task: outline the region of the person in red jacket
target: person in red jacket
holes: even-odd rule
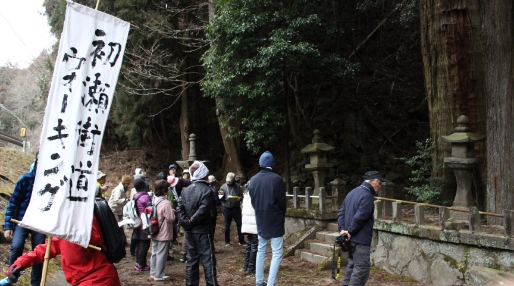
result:
[[[50,257],[54,259],[57,255],[61,255],[61,263],[65,278],[69,284],[76,286],[122,286],[118,274],[115,267],[102,252],[91,248],[84,248],[76,244],[57,238],[52,238],[51,250]],[[47,243],[37,246],[34,250],[21,256],[11,265],[7,274],[8,278],[15,283],[18,279],[21,271],[38,263],[42,263],[44,259]],[[100,226],[96,218],[93,215],[93,220],[90,244],[106,249],[102,235]]]

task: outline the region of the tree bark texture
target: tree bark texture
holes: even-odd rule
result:
[[[424,64],[425,83],[429,110],[430,126],[430,136],[436,143],[436,147],[433,157],[433,167],[432,177],[443,177],[442,200],[453,200],[456,185],[452,172],[449,168],[441,169],[444,157],[450,157],[450,144],[443,142],[441,136],[449,135],[453,133],[456,126],[456,119],[461,115],[469,116],[471,132],[485,134],[485,99],[483,89],[483,53],[480,32],[481,21],[480,17],[479,0],[420,0],[422,53]],[[477,144],[475,156],[485,158],[485,146]],[[475,172],[478,176],[485,176],[483,163],[481,171]],[[479,194],[484,192],[484,186],[476,186]],[[479,177],[475,182],[484,182]]]
[[[190,146],[189,137],[190,133],[189,110],[188,94],[188,90],[186,86],[187,78],[187,74],[186,76],[185,71],[187,64],[187,59],[181,69],[182,73],[183,80],[181,96],[181,112],[179,122],[181,143],[182,147],[181,152],[182,160],[188,160],[189,156]]]
[[[216,105],[218,109],[218,118],[220,129],[220,131],[225,150],[224,169],[227,172],[233,172],[238,176],[246,178],[245,174],[240,157],[240,148],[236,138],[232,137],[230,131],[228,127],[230,123],[226,121],[228,120],[224,116],[222,108],[221,110],[222,103],[221,105],[222,98],[216,98]]]
[[[481,2],[482,21],[482,32],[484,55],[485,84],[487,122],[487,158],[488,166],[487,189],[487,211],[503,214],[504,210],[514,210],[514,196],[513,186],[514,180],[514,77],[513,73],[514,61],[513,49],[514,17],[513,13],[514,5],[513,0],[491,0]],[[488,217],[489,222],[497,222],[493,217]]]

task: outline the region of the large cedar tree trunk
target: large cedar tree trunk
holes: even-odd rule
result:
[[[432,177],[443,177],[442,200],[453,201],[455,193],[455,181],[452,171],[447,168],[441,169],[437,166],[443,166],[443,158],[450,156],[450,144],[442,141],[441,137],[453,133],[456,126],[456,120],[461,114],[469,117],[471,132],[485,134],[485,114],[484,107],[482,47],[480,36],[480,19],[479,0],[422,0],[420,3],[422,51],[430,122],[430,136],[436,143],[436,147],[433,157],[433,167]],[[483,194],[482,178],[483,171],[475,172],[478,192]],[[485,148],[483,144],[477,146],[475,156],[480,157],[485,157]],[[483,164],[480,168],[484,169]]]
[[[488,52],[484,54],[485,84],[487,123],[487,158],[488,166],[487,189],[487,210],[491,212],[502,213],[506,210],[514,210],[514,197],[513,193],[514,179],[514,80],[513,70],[514,64],[513,47],[514,19],[513,14],[514,4],[512,0],[490,0],[481,2],[483,23],[482,28],[483,48]],[[489,218],[490,223],[495,219]]]
[[[187,59],[182,68],[182,75],[184,82],[182,86],[181,101],[181,112],[179,122],[180,128],[181,148],[182,146],[181,152],[182,160],[188,160],[189,156],[190,148],[189,136],[190,131],[189,112],[188,90],[186,86],[187,76],[184,71],[186,68]]]

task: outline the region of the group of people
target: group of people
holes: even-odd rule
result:
[[[109,206],[118,221],[123,220],[123,208],[130,200],[134,200],[138,212],[143,213],[148,206],[155,205],[160,230],[156,236],[149,236],[141,227],[134,229],[131,237],[130,250],[136,261],[134,269],[138,271],[150,271],[150,277],[156,281],[163,281],[169,278],[165,273],[166,261],[170,259],[169,248],[177,244],[178,226],[183,227],[185,234],[180,261],[186,263],[186,285],[199,285],[199,264],[203,266],[206,285],[218,285],[214,244],[214,236],[218,206],[222,203],[225,226],[224,237],[226,246],[230,246],[230,227],[233,219],[236,224],[239,244],[246,247],[242,270],[247,274],[255,274],[256,286],[275,285],[283,251],[283,237],[285,233],[286,191],[282,178],[273,171],[274,156],[266,150],[259,158],[260,171],[242,186],[235,182],[235,173],[228,172],[225,183],[216,191],[216,178],[209,174],[209,169],[201,162],[195,161],[181,177],[176,176],[178,167],[175,163],[169,166],[168,174],[160,173],[153,184],[153,193],[146,181],[146,171],[137,167],[133,181],[130,175],[123,175],[120,183],[112,191],[108,201]],[[374,197],[381,188],[381,183],[387,180],[376,171],[369,171],[364,176],[364,182],[347,195],[338,214],[339,234],[347,235],[351,248],[343,285],[364,285],[369,277],[370,253],[373,225]],[[15,282],[24,268],[32,267],[31,285],[40,285],[43,259],[46,247],[44,235],[14,224],[11,219],[22,220],[31,198],[37,164],[37,158],[31,171],[20,178],[15,187],[5,214],[4,236],[12,240],[7,277]],[[116,269],[103,253],[89,248],[84,249],[77,245],[57,238],[52,238],[51,257],[61,254],[62,266],[67,282],[73,285],[121,285]],[[93,217],[91,244],[106,248],[97,218]],[[97,176],[96,197],[104,197],[109,185],[105,184],[107,175],[99,171]],[[272,255],[267,282],[263,279],[268,241],[271,245]],[[30,233],[33,251],[22,255],[25,241]],[[149,266],[146,258],[151,244],[152,252]],[[78,260],[75,253],[83,253]]]

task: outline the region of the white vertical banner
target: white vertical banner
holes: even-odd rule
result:
[[[65,20],[44,119],[36,176],[31,200],[25,215],[20,225],[24,227],[87,247],[90,239],[100,149],[106,123],[111,105],[126,45],[130,24],[108,14],[68,1]]]

